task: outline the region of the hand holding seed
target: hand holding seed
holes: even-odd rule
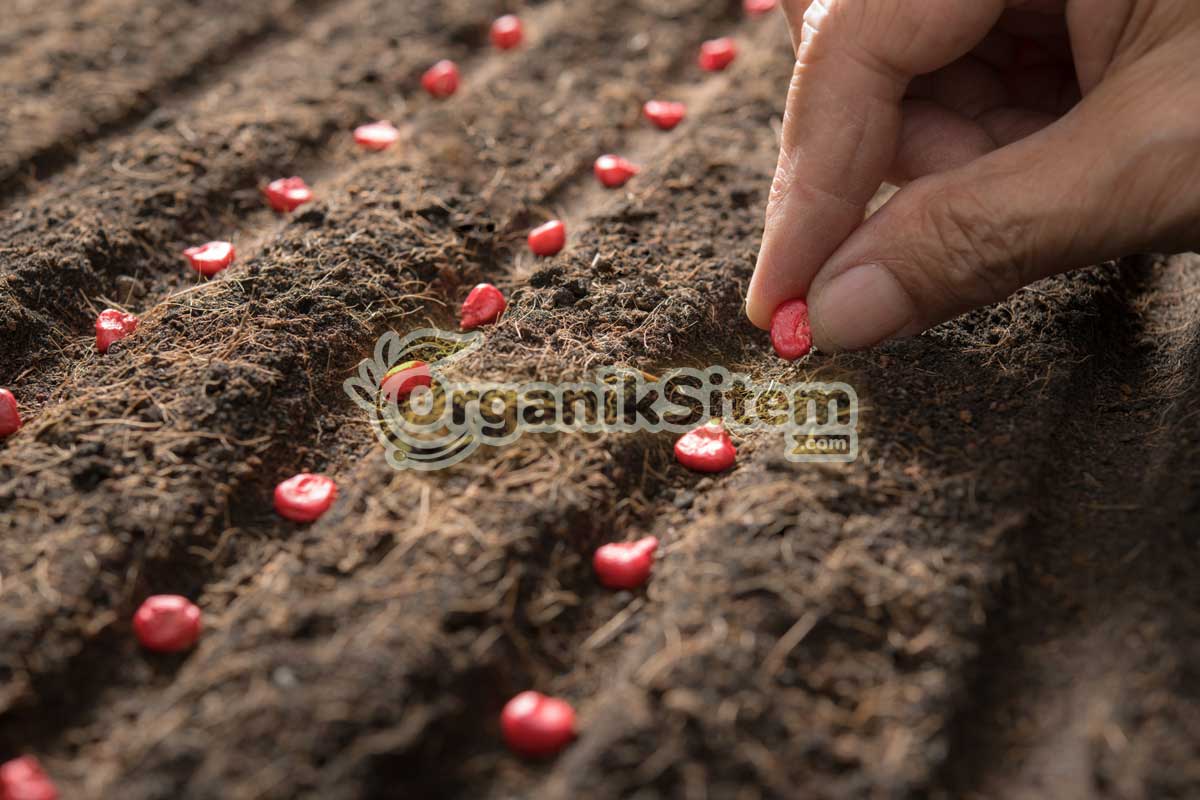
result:
[[[1200,248],[1200,3],[1190,0],[791,0],[784,3],[796,49],[796,65],[787,99],[778,167],[768,207],[764,238],[748,298],[748,316],[766,329],[777,306],[791,299],[807,297],[815,345],[826,350],[856,349],[923,330],[977,306],[995,302],[1038,278],[1137,252]],[[865,207],[884,180],[905,186],[865,223]]]

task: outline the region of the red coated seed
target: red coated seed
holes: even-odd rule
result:
[[[301,177],[293,176],[272,181],[263,191],[269,205],[275,210],[282,213],[290,212],[313,199],[313,193]]]
[[[643,115],[662,130],[671,130],[681,122],[686,114],[686,107],[682,102],[651,100],[643,105]]]
[[[603,185],[609,188],[617,188],[623,186],[627,181],[640,172],[640,167],[620,156],[606,154],[597,158],[594,164],[594,173]]]
[[[575,712],[569,704],[562,700],[546,696],[534,691],[525,691],[512,698],[505,706],[501,714],[501,729],[507,745],[518,754],[533,758],[546,758],[559,752],[575,738]]]
[[[417,388],[422,386],[427,387],[431,386],[432,378],[429,367],[425,362],[418,360],[410,360],[396,366],[389,370],[381,381],[381,386],[387,400],[396,401],[409,395]]]
[[[324,475],[300,473],[278,484],[274,493],[274,500],[276,511],[285,518],[297,522],[312,522],[322,516],[331,506],[336,499],[338,492],[337,487],[333,480]]]
[[[566,237],[565,224],[559,220],[552,220],[531,230],[528,236],[528,244],[531,251],[537,256],[552,256],[561,251],[565,245]]]
[[[676,459],[684,466],[696,472],[714,473],[723,471],[732,466],[736,458],[736,448],[720,420],[714,420],[693,430],[682,436],[676,443],[674,448]]]
[[[0,765],[0,800],[57,800],[59,796],[56,787],[33,756],[22,756]]]
[[[646,537],[635,542],[612,543],[601,546],[594,554],[593,563],[594,570],[600,583],[608,588],[632,590],[641,586],[649,577],[653,566],[654,554],[658,546],[658,540],[654,537]]]
[[[495,322],[506,308],[506,301],[500,290],[490,283],[481,283],[474,287],[465,300],[461,308],[460,323],[463,330],[471,330],[480,326]]]
[[[233,245],[225,241],[212,241],[203,245],[187,248],[183,252],[193,268],[204,276],[211,276],[216,274],[230,266],[235,259],[235,251]]]
[[[735,42],[730,37],[723,37],[704,42],[701,46],[698,61],[702,69],[709,71],[720,71],[725,69],[735,58],[737,54],[737,48]]]
[[[768,13],[774,10],[777,5],[777,0],[743,0],[743,6],[744,10],[747,14],[754,15],[760,15]]]
[[[17,402],[13,394],[8,389],[0,388],[0,439],[14,434],[22,425],[22,420],[19,411]]]
[[[124,338],[136,330],[139,320],[136,316],[114,309],[107,309],[98,316],[95,326],[97,349],[102,353],[106,353],[112,344]]]
[[[434,64],[422,75],[421,83],[426,92],[435,98],[444,98],[454,94],[458,89],[460,81],[460,75],[458,67],[453,61],[443,60]]]
[[[779,356],[791,362],[809,353],[812,347],[812,338],[807,305],[803,299],[793,299],[778,306],[772,316],[770,332],[772,345]]]
[[[380,151],[389,147],[399,139],[400,135],[399,130],[388,121],[379,121],[359,126],[353,132],[355,142],[365,150],[374,151]]]
[[[490,31],[490,37],[493,44],[496,48],[504,50],[515,48],[521,44],[523,37],[523,29],[519,18],[514,15],[504,15],[495,20],[492,24]]]
[[[154,652],[173,653],[189,649],[198,641],[202,626],[200,608],[185,597],[178,595],[155,595],[146,598],[133,616],[133,626],[136,636],[143,647]]]

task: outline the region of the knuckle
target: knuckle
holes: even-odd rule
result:
[[[922,270],[922,279],[933,283],[932,291],[956,308],[965,309],[1005,297],[1028,282],[1031,277],[1027,259],[1022,258],[1026,226],[1007,219],[998,225],[999,215],[971,189],[943,188],[929,193],[921,205],[923,218],[920,229],[926,231],[937,252],[937,265]]]
[[[793,184],[791,159],[785,152],[781,152],[779,164],[774,178],[772,182],[768,199],[766,216],[768,227],[784,222],[785,210],[790,192]]]

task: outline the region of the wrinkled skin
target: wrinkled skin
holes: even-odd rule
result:
[[[783,3],[798,56],[788,95],[778,168],[769,204],[763,243],[748,298],[748,316],[765,329],[776,306],[792,297],[808,297],[816,346],[826,350],[858,349],[898,336],[912,335],[974,307],[1001,300],[1023,285],[1055,273],[1138,252],[1174,252],[1200,248],[1200,3],[1195,0],[791,0]],[[866,205],[885,179],[905,187],[864,223]]]

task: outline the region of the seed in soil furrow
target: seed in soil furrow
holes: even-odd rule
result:
[[[204,244],[188,248],[183,251],[184,256],[195,270],[206,277],[210,277],[217,274],[230,266],[235,258],[235,249],[231,242],[221,241],[212,241]]]
[[[727,68],[734,60],[737,54],[737,46],[733,39],[726,37],[706,41],[701,45],[698,60],[700,67],[707,71],[721,71]]]
[[[720,420],[712,420],[686,433],[677,439],[674,446],[676,460],[690,470],[703,473],[718,473],[729,469],[736,460],[736,449],[729,434]]]
[[[300,176],[292,176],[287,178],[281,178],[271,181],[263,190],[264,197],[271,208],[280,213],[288,213],[313,200],[314,194],[311,189]]]
[[[564,223],[560,220],[551,220],[531,230],[527,238],[530,251],[536,256],[552,256],[560,252],[565,245],[566,239],[566,231]]]
[[[106,354],[114,343],[122,340],[127,336],[135,332],[140,320],[134,315],[114,309],[106,309],[100,313],[95,324],[96,348],[101,354]]]
[[[180,652],[192,648],[199,637],[202,626],[200,608],[186,598],[178,595],[153,595],[145,600],[134,615],[133,622],[134,632],[142,646],[151,651],[166,653]]]
[[[444,58],[433,65],[422,74],[421,85],[430,96],[436,99],[448,98],[458,90],[461,78],[460,70],[455,62]]]
[[[677,101],[649,100],[643,106],[643,115],[660,129],[668,131],[673,130],[686,117],[686,105]]]
[[[58,796],[57,788],[44,771],[37,759],[31,756],[22,756],[0,764],[0,796],[7,800],[57,800]]]
[[[506,300],[498,288],[488,283],[480,283],[469,292],[460,309],[460,327],[464,330],[473,330],[481,326],[495,323],[503,312],[506,306]]]
[[[330,507],[336,499],[338,491],[335,482],[327,476],[302,473],[289,478],[277,485],[274,492],[275,510],[283,517],[294,522],[308,523],[320,518]]]
[[[355,129],[353,135],[356,142],[365,150],[374,151],[384,150],[393,145],[400,139],[400,132],[390,121],[379,121],[359,126]]]
[[[8,389],[0,388],[0,438],[10,436],[19,430],[23,422],[19,410],[18,404],[13,394]]]
[[[490,38],[495,47],[502,50],[508,50],[519,46],[523,39],[523,29],[521,21],[516,15],[506,14],[496,19],[490,29]]]
[[[513,751],[528,758],[543,759],[557,754],[576,737],[576,715],[570,704],[558,698],[548,697],[536,691],[526,690],[509,701],[501,713],[501,726],[506,742]]]
[[[606,544],[597,549],[593,558],[593,567],[598,580],[607,588],[632,590],[641,587],[648,579],[652,570],[654,555],[659,543],[657,537],[645,537],[633,542],[619,542]]]

